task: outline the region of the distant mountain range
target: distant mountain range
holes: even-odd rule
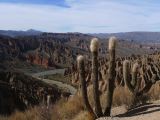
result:
[[[98,33],[88,34],[95,37],[98,37],[102,39],[107,39],[112,36],[114,36],[118,37],[118,38],[123,40],[132,41],[136,43],[160,43],[160,32],[122,32],[118,33]],[[10,36],[11,37],[24,36],[39,35],[43,33],[43,32],[37,30],[31,29],[30,29],[26,31],[22,31],[6,30],[0,30],[0,35]],[[78,34],[76,33],[71,33],[74,34]]]
[[[0,35],[11,36],[9,37],[23,36],[37,35],[38,35],[42,33],[42,32],[37,30],[31,29],[30,29],[26,31],[22,31],[8,30],[0,30]]]
[[[108,38],[112,36],[115,36],[121,39],[132,41],[142,43],[147,43],[145,42],[150,43],[160,43],[160,32],[123,32],[119,33],[100,33],[90,34],[90,35],[101,38]]]

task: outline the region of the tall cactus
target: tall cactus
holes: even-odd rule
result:
[[[98,55],[99,43],[97,38],[92,39],[91,43],[90,48],[92,55],[92,71],[93,89],[93,93],[95,108],[95,112],[94,112],[89,103],[87,95],[87,89],[85,77],[84,64],[84,58],[83,56],[79,56],[77,59],[78,63],[78,67],[80,76],[83,100],[87,109],[94,117],[94,118],[98,118],[104,115],[106,116],[110,116],[111,107],[112,103],[113,93],[114,88],[115,74],[115,49],[116,39],[115,37],[111,37],[109,41],[109,72],[108,70],[109,74],[107,88],[108,88],[107,93],[107,105],[104,113],[103,115],[102,108],[100,102],[100,97],[98,87],[99,87],[98,78]]]
[[[98,87],[99,86],[98,81],[98,57],[99,43],[97,38],[93,38],[91,42],[90,49],[90,50],[92,54],[92,72],[93,88],[93,95],[95,107],[95,112],[97,116],[98,117],[102,116],[102,111],[100,103],[100,99]]]
[[[111,110],[112,101],[113,97],[114,86],[116,73],[115,68],[116,67],[115,64],[116,66],[115,59],[115,50],[117,38],[115,37],[111,37],[109,40],[109,66],[108,73],[107,88],[107,99],[106,108],[104,114],[106,116],[110,116]]]
[[[87,89],[85,77],[85,68],[84,61],[84,57],[80,55],[80,56],[77,57],[78,66],[79,72],[81,84],[82,95],[83,101],[87,110],[89,111],[94,118],[96,118],[96,116],[94,112],[93,113],[93,109],[92,109],[90,104],[89,103],[87,92]]]

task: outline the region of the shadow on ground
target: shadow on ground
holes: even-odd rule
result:
[[[140,105],[128,110],[127,112],[122,114],[116,115],[116,117],[130,117],[135,116],[142,115],[155,112],[160,111],[160,105],[155,105],[151,103],[148,103]]]

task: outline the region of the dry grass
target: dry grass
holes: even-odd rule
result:
[[[86,118],[87,119],[88,119],[87,116],[89,117],[90,116],[86,113],[84,111],[83,103],[82,102],[81,97],[77,95],[78,96],[74,96],[68,100],[64,99],[62,99],[55,104],[55,105],[49,107],[48,109],[46,106],[42,105],[32,108],[31,108],[24,112],[21,112],[17,111],[10,116],[8,117],[2,116],[1,115],[0,120],[70,120],[74,118],[76,120],[75,116],[77,115],[78,115],[78,116],[78,120],[80,120],[80,115],[79,115],[78,114],[82,112],[82,110],[84,114],[85,113]],[[81,117],[82,119],[82,116]]]
[[[115,88],[115,89],[113,97],[113,106],[117,106],[126,105],[128,106],[131,105],[131,104],[133,100],[133,96],[132,95],[127,88],[123,87],[119,87]]]
[[[133,96],[132,95],[127,88],[122,87],[119,87],[115,88],[113,96],[113,106],[127,105],[127,106],[131,104],[133,100]],[[92,85],[88,87],[88,94],[89,100],[91,105],[94,105],[93,94],[93,87]],[[105,92],[101,94],[100,99],[102,107],[104,110],[106,103],[106,92]]]
[[[24,112],[21,112],[17,111],[12,115],[8,117],[0,117],[0,120],[40,120],[40,114],[37,113],[38,109],[37,111],[37,108],[33,108],[31,109],[30,109]]]
[[[60,100],[54,105],[47,109],[47,107],[43,105],[38,106],[30,109],[24,112],[21,112],[17,111],[12,115],[8,117],[0,117],[0,120],[91,120],[93,119],[87,111],[85,111],[82,101],[82,99],[80,95],[76,95],[68,99],[64,99],[66,98]],[[115,87],[113,98],[113,106],[119,106],[124,105],[128,106],[132,104],[133,97],[131,93],[126,88],[122,87],[117,87],[116,89]],[[160,83],[158,83],[154,85],[147,95],[150,100],[158,100],[160,97],[159,92],[160,94]],[[93,88],[91,85],[88,89],[88,94],[90,102],[90,103],[92,106],[92,108],[94,108],[93,96]],[[106,96],[104,92],[100,97],[101,99],[102,108],[104,109],[106,101]]]
[[[147,95],[148,96],[150,100],[156,100],[160,99],[160,82],[158,82],[154,85],[153,85],[151,89]]]
[[[86,111],[82,111],[76,115],[73,119],[74,120],[93,120],[93,117]]]
[[[81,111],[85,110],[84,109],[82,101],[80,96],[76,95],[78,96],[74,96],[67,101],[65,100],[61,100],[54,106],[53,113],[57,114],[56,115],[55,117],[54,115],[54,119],[57,120],[69,120],[71,119]]]

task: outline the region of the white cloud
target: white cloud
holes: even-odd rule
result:
[[[142,3],[136,6],[131,4],[128,4],[117,2],[117,0],[66,0],[67,4],[72,8],[66,8],[54,6],[44,5],[38,5],[20,4],[16,4],[0,3],[0,9],[1,7],[0,14],[1,15],[0,22],[0,29],[11,29],[20,30],[20,29],[24,30],[32,28],[45,31],[58,32],[88,32],[86,33],[93,32],[110,32],[133,31],[150,31],[159,30],[157,26],[160,22],[159,18],[160,14],[159,12],[160,8],[156,7],[154,4],[150,5],[147,3]]]

